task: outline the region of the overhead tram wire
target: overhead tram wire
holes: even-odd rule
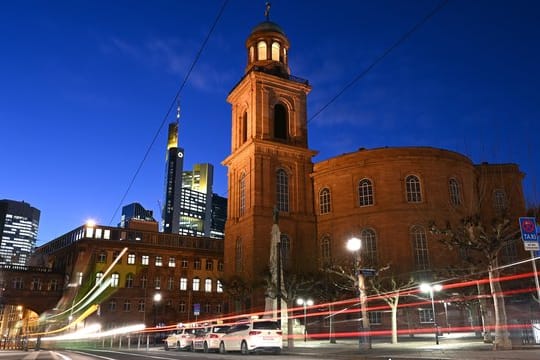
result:
[[[380,55],[372,61],[372,63],[347,84],[332,98],[312,116],[310,118],[306,123],[310,122],[324,111],[344,93],[362,78],[366,75],[377,65],[383,60],[395,49],[403,43],[415,32],[446,5],[451,0],[443,0],[438,4],[410,29],[406,32],[393,44],[389,47]]]
[[[182,91],[184,88],[204,49],[224,11],[229,1],[230,0],[224,0],[222,5],[205,38],[201,45],[189,69],[171,103],[165,115],[150,144],[147,149],[134,174],[130,181],[128,186],[122,197],[109,222],[109,226],[112,224],[117,214],[129,192],[135,181],[141,169],[157,139],[171,112],[174,108]]]

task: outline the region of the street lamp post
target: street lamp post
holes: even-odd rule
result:
[[[162,298],[162,297],[161,293],[157,292],[159,293],[155,293],[153,297],[153,303],[154,327],[157,327],[157,306],[161,300]]]
[[[367,300],[364,277],[361,268],[361,258],[360,251],[362,244],[360,239],[353,237],[348,240],[346,245],[347,249],[355,254],[355,260],[354,267],[357,278],[359,296],[361,311],[361,321],[360,325],[363,329],[359,335],[359,349],[362,350],[371,349],[371,344],[369,332],[370,327],[367,309]]]
[[[297,300],[297,304],[303,306],[304,322],[304,342],[308,341],[307,340],[307,306],[311,306],[314,304],[313,300],[309,299],[298,298]]]
[[[438,329],[435,310],[434,299],[434,291],[438,291],[442,290],[442,285],[438,284],[431,285],[426,283],[422,283],[420,286],[420,290],[425,293],[429,293],[431,300],[433,319],[434,326],[435,330],[435,339],[437,346],[439,343]]]

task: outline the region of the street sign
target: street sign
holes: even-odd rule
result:
[[[375,276],[377,272],[375,269],[360,269],[362,275],[367,276]]]
[[[193,306],[194,310],[194,315],[196,316],[200,315],[200,305],[199,303],[195,303]]]
[[[536,219],[533,217],[520,217],[519,220],[522,238],[524,245],[525,250],[528,251],[540,250],[536,225]]]
[[[537,229],[536,227],[537,233],[537,237],[539,243],[540,241],[540,225],[537,225]],[[536,257],[540,257],[540,250],[536,250],[535,252],[534,250],[534,256]]]

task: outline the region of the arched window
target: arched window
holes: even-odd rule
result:
[[[366,206],[373,205],[374,201],[373,187],[372,182],[368,179],[362,179],[359,183],[358,188],[359,206]]]
[[[272,45],[272,50],[271,48],[272,53],[271,54],[272,60],[277,61],[281,60],[280,59],[280,47],[279,43],[275,42],[273,42]]]
[[[409,175],[406,179],[406,188],[407,202],[412,203],[418,203],[422,201],[421,187],[419,178],[413,175]]]
[[[281,234],[280,238],[281,246],[281,254],[282,264],[285,269],[288,266],[290,258],[290,240],[287,234]]]
[[[242,272],[243,268],[243,259],[242,242],[241,238],[237,238],[236,240],[235,249],[235,272],[240,273],[238,272]]]
[[[331,200],[330,191],[328,188],[324,188],[320,191],[319,196],[320,214],[326,214],[330,213],[331,209]]]
[[[329,236],[324,236],[321,241],[321,256],[323,264],[329,264],[331,261],[331,241]]]
[[[126,276],[125,285],[126,288],[132,288],[133,286],[134,281],[134,277],[132,273],[128,273]]]
[[[377,265],[377,240],[375,231],[371,229],[364,229],[361,233],[361,238],[363,243],[362,256],[362,260],[368,265],[374,267]]]
[[[242,124],[241,128],[242,136],[242,143],[245,143],[247,140],[248,121],[248,119],[247,112],[244,112],[243,116],[242,117]]]
[[[239,189],[239,216],[241,216],[245,215],[246,203],[246,193],[245,195],[246,189],[246,175],[243,171],[240,176]]]
[[[426,233],[423,227],[419,226],[413,226],[411,229],[411,236],[414,252],[415,261],[415,265],[417,270],[425,270],[429,268],[429,256],[427,242],[427,238]]]
[[[262,41],[261,41],[257,44],[258,54],[257,53],[258,60],[267,60],[267,46],[266,42]]]
[[[452,205],[456,206],[461,204],[461,200],[460,187],[458,182],[455,178],[451,178],[449,181],[448,185],[449,187],[450,201]]]
[[[117,273],[113,273],[111,276],[111,287],[118,287],[119,285],[119,274]]]
[[[274,139],[286,140],[288,132],[287,133],[288,126],[287,115],[287,111],[285,107],[281,104],[276,104],[274,107]]]
[[[276,199],[278,210],[280,211],[289,212],[289,183],[288,174],[283,169],[279,169],[277,172],[276,185],[277,183],[276,192]]]

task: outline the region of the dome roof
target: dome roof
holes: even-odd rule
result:
[[[273,22],[267,20],[260,23],[252,29],[251,35],[261,32],[277,32],[285,36],[284,32],[279,25]]]

